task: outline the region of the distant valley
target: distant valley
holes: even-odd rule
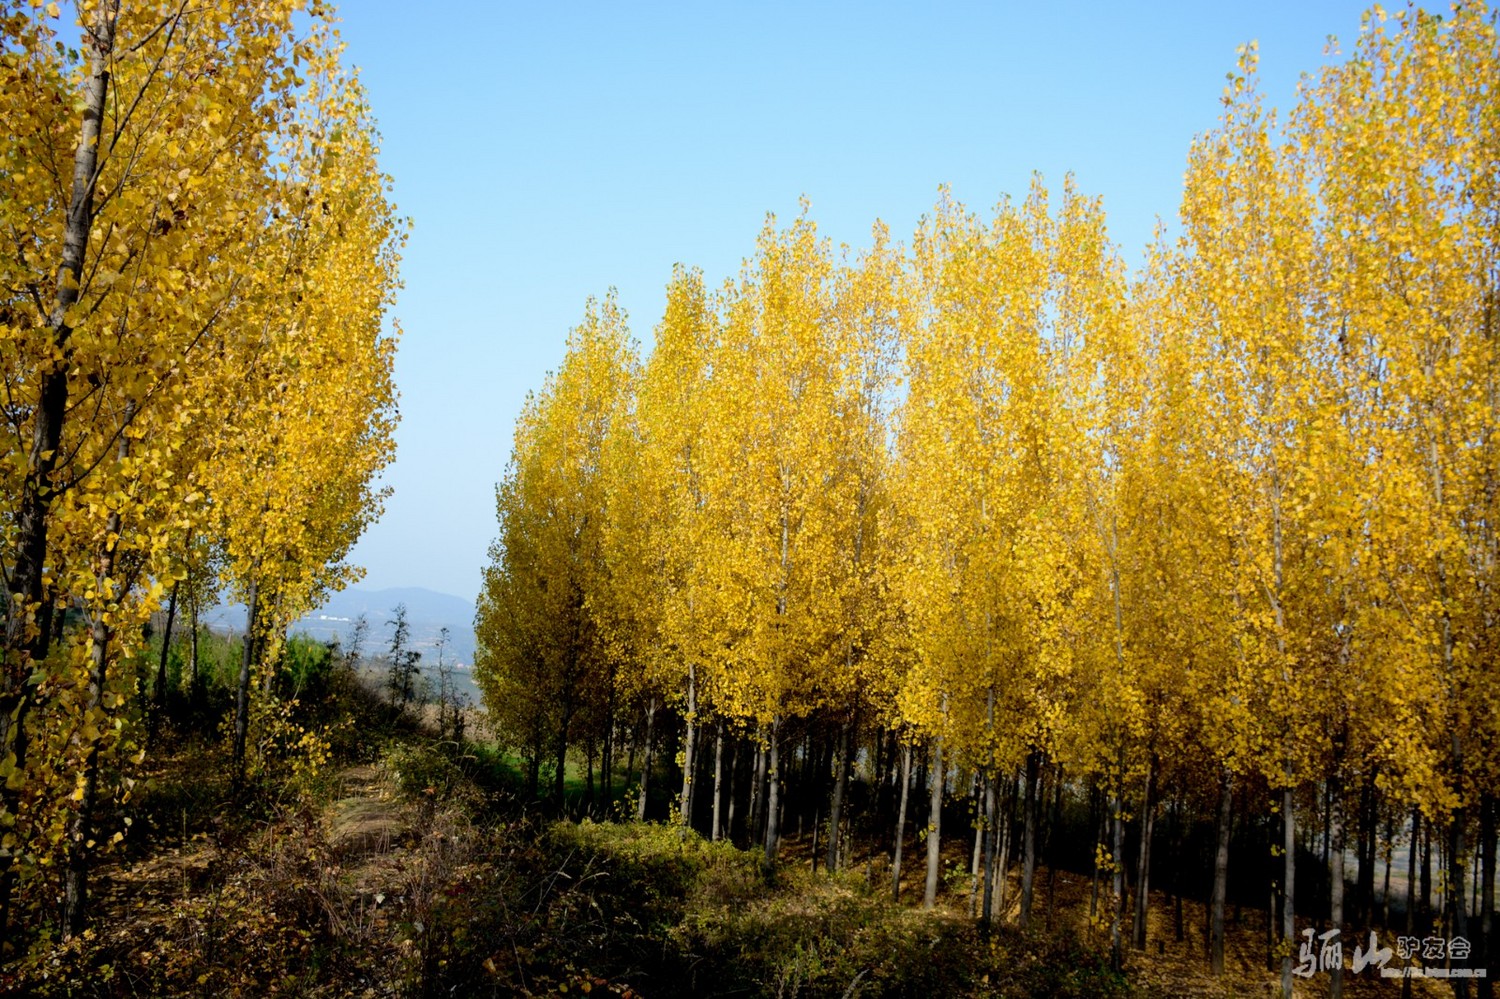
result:
[[[406,605],[410,647],[420,652],[422,673],[435,683],[441,629],[448,628],[448,643],[442,652],[443,660],[455,667],[462,688],[477,705],[479,697],[470,673],[474,659],[476,641],[473,629],[475,606],[467,599],[418,587],[406,587],[375,590],[355,587],[331,595],[326,603],[293,624],[290,632],[303,634],[320,641],[337,640],[346,650],[353,638],[357,620],[363,615],[369,626],[360,651],[367,662],[387,654],[394,629],[395,608],[400,604]],[[246,610],[242,603],[222,604],[204,615],[205,622],[218,628],[238,632],[245,627]]]

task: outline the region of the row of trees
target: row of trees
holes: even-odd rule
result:
[[[1192,145],[1177,238],[1159,237],[1133,277],[1108,239],[1102,206],[1067,183],[1057,199],[1040,184],[983,218],[945,196],[903,249],[877,224],[869,250],[836,255],[805,214],[783,229],[770,220],[738,279],[711,290],[695,270],[676,270],[650,357],[642,364],[615,299],[591,303],[560,368],[525,405],[498,500],[499,530],[479,607],[476,675],[502,731],[533,761],[553,758],[559,798],[569,746],[600,747],[606,776],[622,728],[637,730],[647,763],[664,708],[682,721],[681,820],[694,819],[694,775],[712,774],[711,835],[723,831],[723,746],[736,736],[757,748],[749,804],[769,869],[776,861],[784,736],[792,723],[835,733],[828,774],[828,865],[836,868],[852,763],[882,757],[888,733],[929,758],[927,905],[934,903],[946,775],[977,775],[984,920],[1001,877],[1002,803],[1020,802],[1023,926],[1029,922],[1042,775],[1100,793],[1108,805],[1099,856],[1113,878],[1112,943],[1120,954],[1126,863],[1137,867],[1136,943],[1143,945],[1153,819],[1165,794],[1216,823],[1210,961],[1222,969],[1229,843],[1237,802],[1280,814],[1282,991],[1292,990],[1298,817],[1325,824],[1332,925],[1344,925],[1346,827],[1355,828],[1361,887],[1372,877],[1381,814],[1443,836],[1450,932],[1491,935],[1497,772],[1497,507],[1500,449],[1500,62],[1492,13],[1468,4],[1449,16],[1368,14],[1355,51],[1306,82],[1289,116],[1266,109],[1255,89],[1253,45],[1230,78],[1221,124]],[[1471,927],[1465,885],[1478,880],[1481,927]],[[1139,822],[1140,857],[1125,858],[1126,822]]]
[[[237,778],[263,763],[266,748],[302,740],[262,677],[277,658],[286,627],[328,590],[354,578],[343,557],[381,503],[372,479],[392,456],[394,338],[382,332],[404,234],[376,165],[377,139],[361,87],[343,65],[327,8],[298,0],[186,3],[175,0],[79,0],[76,28],[64,26],[58,6],[5,0],[0,5],[0,222],[6,236],[0,258],[0,483],[5,625],[0,705],[0,936],[15,944],[17,925],[76,934],[85,922],[88,868],[99,850],[126,832],[97,823],[105,806],[125,800],[165,697],[165,664],[145,664],[143,625],[162,602],[194,608],[222,584],[248,604],[249,619],[229,736]]]

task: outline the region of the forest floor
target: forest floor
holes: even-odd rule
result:
[[[1032,934],[1016,932],[1020,888],[1012,871],[1000,927],[986,937],[971,918],[968,837],[947,836],[943,868],[950,872],[935,913],[920,911],[922,856],[912,843],[900,905],[891,901],[886,856],[856,853],[839,874],[813,873],[811,834],[787,837],[777,877],[768,885],[757,852],[709,842],[666,825],[554,822],[518,805],[513,777],[499,757],[471,746],[461,753],[410,728],[354,740],[343,758],[309,781],[262,787],[250,801],[232,796],[221,746],[185,739],[158,756],[125,844],[94,872],[95,917],[88,935],[0,978],[0,992],[77,996],[491,996],[601,993],[631,996],[839,996],[1236,997],[1277,995],[1280,975],[1265,968],[1264,911],[1243,910],[1229,928],[1226,976],[1216,980],[1206,968],[1200,903],[1184,901],[1184,940],[1177,941],[1172,898],[1153,891],[1145,952],[1129,951],[1124,975],[1108,968],[1108,929],[1090,918],[1091,878],[1072,871],[1037,870]],[[1398,997],[1401,983],[1366,973],[1347,977],[1346,996]],[[1296,981],[1297,996],[1326,996],[1328,975]],[[1451,995],[1435,981],[1417,981],[1414,997]]]
[[[1182,931],[1178,936],[1177,898],[1164,891],[1152,890],[1148,907],[1145,949],[1130,949],[1131,912],[1126,908],[1121,931],[1126,941],[1125,970],[1133,991],[1147,996],[1189,999],[1236,999],[1280,996],[1281,972],[1267,967],[1266,910],[1233,905],[1227,906],[1225,973],[1215,977],[1208,964],[1207,906],[1193,898],[1180,899]],[[1032,917],[1038,933],[1079,942],[1085,947],[1103,952],[1109,948],[1108,885],[1100,885],[1097,905],[1092,875],[1060,868],[1054,872],[1039,863],[1035,875]],[[946,873],[937,906],[952,918],[975,918],[980,902],[974,881],[967,874],[971,861],[972,833],[944,838],[941,866]],[[1350,969],[1354,944],[1367,946],[1367,937],[1345,942],[1344,994],[1354,999],[1403,996],[1401,980],[1385,977],[1373,965],[1356,976]],[[921,905],[925,867],[925,843],[914,838],[906,843],[901,895],[902,905]],[[866,882],[885,891],[891,883],[890,856],[884,849],[866,849],[850,858],[849,868],[863,872]],[[1003,905],[997,898],[996,918],[1001,924],[1017,925],[1021,906],[1020,872],[1014,865],[1008,875]],[[1294,977],[1294,996],[1315,999],[1330,995],[1331,976],[1319,971],[1308,978]],[[812,870],[812,839],[806,834],[783,841],[787,860]],[[1413,979],[1409,995],[1417,999],[1453,996],[1452,985],[1438,979]],[[1379,930],[1380,946],[1395,946],[1395,932]],[[1395,969],[1404,963],[1392,955],[1388,966]]]

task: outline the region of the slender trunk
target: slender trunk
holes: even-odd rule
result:
[[[994,913],[994,875],[996,864],[998,802],[996,782],[993,773],[986,775],[985,783],[984,806],[982,828],[985,840],[983,877],[984,883],[982,909],[982,924],[987,931],[992,925]]]
[[[762,839],[765,826],[765,796],[767,769],[767,747],[763,741],[757,743],[754,761],[753,781],[750,789],[749,828],[748,832],[752,842],[758,838]],[[764,738],[764,729],[762,728],[760,737]]]
[[[257,582],[253,577],[248,591],[247,610],[247,625],[243,643],[240,668],[237,685],[233,753],[233,769],[236,788],[242,786],[246,761],[246,744],[248,728],[248,705],[251,671],[255,656],[256,636],[260,626],[258,619],[259,602]],[[252,571],[258,572],[258,566]]]
[[[1480,818],[1480,861],[1479,865],[1480,881],[1480,903],[1478,915],[1480,922],[1480,944],[1476,966],[1487,967],[1491,955],[1495,953],[1493,938],[1497,836],[1494,795],[1486,793],[1481,797]],[[1478,993],[1481,999],[1490,999],[1493,993],[1493,984],[1489,978],[1479,979]]]
[[[636,822],[644,822],[646,815],[650,776],[652,767],[654,746],[654,721],[657,708],[656,698],[653,694],[648,701],[646,722],[645,743],[642,752],[642,763],[640,785],[636,813]]]
[[[586,779],[583,803],[583,815],[593,815],[594,793],[594,768],[595,754],[593,742],[590,738],[585,745],[586,773]]]
[[[723,742],[723,723],[721,719],[715,726],[714,749],[714,765],[711,834],[711,841],[718,842],[721,837],[721,819],[722,787],[724,775]]]
[[[61,922],[63,939],[68,940],[82,932],[85,923],[88,893],[88,874],[93,844],[93,815],[97,799],[99,748],[97,738],[87,754],[77,808],[69,818],[63,909]],[[92,712],[98,709],[106,681],[107,654],[110,632],[101,617],[93,624],[91,642],[91,676],[86,711]]]
[[[1146,946],[1149,899],[1150,850],[1154,827],[1155,804],[1155,785],[1157,761],[1153,752],[1149,761],[1140,825],[1141,837],[1138,853],[1135,903],[1133,921],[1133,946],[1138,950],[1144,950]]]
[[[1097,784],[1090,789],[1090,826],[1095,830],[1093,855],[1094,859],[1089,915],[1091,930],[1098,911],[1099,886],[1102,874],[1101,855],[1106,842],[1107,822],[1107,814],[1101,806],[1102,796]]]
[[[1232,780],[1227,772],[1221,777],[1213,883],[1210,907],[1210,965],[1214,976],[1222,976],[1224,971],[1225,949],[1225,908],[1232,814],[1233,792]]]
[[[1381,898],[1381,912],[1380,925],[1384,928],[1390,928],[1391,875],[1394,853],[1394,818],[1387,816],[1385,834],[1382,841],[1384,866],[1384,874]]]
[[[615,700],[614,679],[611,675],[607,697],[601,765],[601,789],[606,817],[610,816],[613,803],[612,785],[614,761]]]
[[[282,664],[281,657],[284,653],[286,642],[286,630],[282,628],[280,637],[279,648],[283,651],[275,663],[267,663],[262,675],[262,693],[269,702],[273,689],[273,682],[280,670]],[[272,607],[271,619],[276,620],[276,608]],[[403,694],[402,706],[406,705],[406,698]]]
[[[628,728],[627,751],[627,765],[625,773],[626,792],[628,796],[630,780],[635,773],[635,760],[639,738],[639,729],[633,724]]]
[[[821,817],[822,816],[815,805],[812,828],[811,861],[811,870],[814,875],[818,872]],[[799,828],[799,839],[802,831]]]
[[[554,788],[553,792],[554,806],[560,816],[564,813],[565,787],[566,774],[565,769],[571,719],[574,708],[571,686],[565,695],[562,707],[562,713],[556,739],[556,767],[554,775]]]
[[[1342,809],[1342,788],[1338,776],[1333,776],[1328,780],[1327,821],[1330,828],[1329,842],[1330,906],[1330,930],[1339,931],[1341,940],[1344,920],[1345,865],[1344,861],[1345,831]],[[1330,999],[1341,999],[1343,992],[1343,967],[1341,962],[1330,970]]]
[[[1465,871],[1465,862],[1467,851],[1465,822],[1467,810],[1461,807],[1454,810],[1450,830],[1450,846],[1448,858],[1448,888],[1445,892],[1445,901],[1449,910],[1448,936],[1468,939],[1469,935]],[[1468,979],[1453,979],[1456,999],[1467,999],[1469,994]],[[1456,730],[1452,736],[1455,757],[1459,760],[1458,766],[1461,772],[1462,757],[1459,751],[1459,738]]]
[[[972,776],[972,813],[974,817],[971,824],[973,833],[970,862],[970,882],[969,905],[971,919],[979,916],[979,876],[986,833],[985,816],[985,799],[987,779],[977,773]]]
[[[169,598],[166,620],[153,695],[153,702],[149,734],[152,738],[157,731],[166,708],[166,698],[168,678],[168,666],[170,646],[180,584],[174,582]]]
[[[695,768],[697,702],[696,697],[696,672],[694,663],[689,662],[688,667],[687,692],[687,709],[684,716],[685,726],[684,755],[679,819],[683,836],[691,826],[693,790],[693,779]]]
[[[1411,834],[1408,856],[1405,929],[1408,936],[1417,932],[1417,873],[1422,821],[1420,809],[1414,807],[1412,811]]]
[[[93,816],[97,801],[100,743],[107,725],[101,716],[99,723],[85,727],[94,731],[85,759],[82,784],[78,790],[77,807],[68,818],[66,868],[64,876],[64,898],[61,924],[63,940],[68,940],[83,931],[86,915],[88,892],[88,873],[94,845]],[[127,586],[114,579],[117,541],[111,540],[100,557],[95,582],[100,606],[96,609],[91,627],[89,685],[80,711],[83,718],[108,714],[103,701],[108,679],[108,648],[112,636],[104,606],[113,594],[115,600],[123,600]],[[111,511],[106,520],[106,538],[117,539],[121,532],[121,517],[117,511]],[[128,454],[128,438],[122,438],[119,449],[122,459]],[[81,733],[74,738],[81,740],[89,737]]]
[[[1034,750],[1028,756],[1026,766],[1026,781],[1024,802],[1023,861],[1019,928],[1024,931],[1029,929],[1033,899],[1036,858],[1037,790],[1040,764],[1040,753]]]
[[[776,719],[772,722],[767,767],[768,788],[767,793],[767,808],[763,871],[768,878],[774,876],[779,842],[781,809],[779,759],[780,720]]]
[[[1123,968],[1123,951],[1121,934],[1125,885],[1123,798],[1122,789],[1114,793],[1111,808],[1112,845],[1111,850],[1113,892],[1110,936],[1112,966],[1117,972]]]
[[[830,873],[839,870],[841,865],[841,824],[850,766],[850,748],[853,720],[852,716],[845,719],[841,727],[836,762],[837,769],[832,792],[829,817],[830,821],[827,849],[826,866]]]
[[[735,825],[738,812],[737,795],[741,783],[740,774],[742,767],[743,748],[740,739],[730,736],[729,759],[727,764],[728,784],[726,791],[727,801],[723,837],[732,841],[735,836]]]
[[[1276,970],[1277,939],[1280,908],[1283,902],[1279,881],[1273,871],[1269,886],[1269,896],[1265,929],[1266,959],[1266,967],[1268,971]]]
[[[1282,999],[1293,999],[1293,955],[1295,951],[1295,883],[1296,825],[1294,809],[1293,790],[1289,782],[1282,791],[1283,843],[1283,884],[1281,914],[1281,931],[1283,952],[1281,968]]]
[[[1053,774],[1053,805],[1050,818],[1045,829],[1042,848],[1042,855],[1048,869],[1046,931],[1050,934],[1053,930],[1053,919],[1055,910],[1056,890],[1057,862],[1053,852],[1052,842],[1061,825],[1063,780],[1064,772],[1062,763],[1058,763]]]
[[[1355,905],[1355,917],[1367,923],[1374,913],[1374,880],[1375,848],[1378,835],[1377,822],[1378,816],[1373,773],[1367,774],[1361,786],[1358,841],[1357,894]],[[1335,803],[1332,810],[1339,810]]]
[[[1183,865],[1174,862],[1171,866],[1171,889],[1174,912],[1174,941],[1179,944],[1185,942],[1185,920],[1182,878]],[[1171,827],[1170,842],[1171,855],[1174,859],[1183,856],[1182,810],[1183,802],[1180,790],[1173,798],[1171,813]]]
[[[1007,778],[1003,794],[999,796],[998,804],[999,812],[997,820],[1000,839],[997,851],[998,864],[995,871],[996,885],[995,889],[996,903],[996,911],[1003,916],[1007,905],[1008,889],[1008,866],[1016,791],[1014,778]]]
[[[901,868],[912,766],[912,748],[909,742],[902,746],[901,779],[892,866],[892,879],[893,901],[900,902]]]
[[[1330,805],[1331,787],[1330,782],[1325,781],[1323,785],[1323,807],[1322,812],[1323,826],[1320,861],[1324,868],[1328,867],[1331,835],[1331,824]],[[1363,842],[1361,838],[1356,847],[1361,859],[1363,855]],[[1361,826],[1361,836],[1363,830]]]
[[[190,649],[190,684],[195,696],[200,684],[199,667],[199,611],[198,600],[195,594],[190,594],[189,604],[191,632]]]
[[[1421,884],[1420,915],[1419,928],[1424,933],[1430,928],[1431,920],[1432,859],[1431,824],[1424,821],[1422,828],[1422,849],[1420,878]]]
[[[924,909],[932,909],[935,905],[939,881],[940,861],[941,812],[944,780],[944,770],[942,756],[942,738],[938,737],[933,742],[932,763],[929,773],[929,815],[927,835],[927,863],[924,896]]]

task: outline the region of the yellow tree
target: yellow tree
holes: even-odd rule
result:
[[[858,724],[864,711],[889,707],[888,694],[894,689],[882,634],[893,627],[896,604],[890,599],[889,474],[892,421],[902,326],[910,316],[910,283],[901,249],[890,245],[887,227],[879,223],[872,228],[872,246],[852,262],[844,261],[834,277],[834,307],[829,323],[838,382],[833,402],[838,428],[835,460],[841,465],[833,478],[844,487],[830,494],[832,528],[839,554],[829,583],[837,599],[843,657],[823,680],[820,706],[839,718],[839,740],[828,814],[827,869],[837,871],[841,862],[841,828]]]
[[[598,706],[609,701],[609,646],[595,608],[608,583],[603,540],[608,516],[604,450],[613,425],[627,417],[638,375],[637,351],[613,292],[601,302],[589,300],[583,324],[570,331],[564,362],[531,403],[517,430],[516,448],[499,498],[500,536],[494,548],[476,623],[482,641],[474,666],[483,691],[500,693],[520,675],[534,676],[556,704],[554,798],[561,807],[569,742],[581,713],[603,713]],[[551,633],[543,636],[515,629],[532,622]],[[512,610],[519,601],[533,601],[539,609]],[[489,704],[498,715],[503,705]]]
[[[1022,922],[1028,921],[1035,862],[1035,794],[1038,774],[1070,711],[1075,675],[1074,653],[1084,613],[1078,483],[1081,450],[1065,410],[1071,327],[1055,320],[1076,305],[1054,277],[1057,231],[1039,180],[1022,206],[1002,202],[989,226],[946,199],[916,237],[914,251],[925,311],[908,346],[909,395],[902,409],[900,496],[916,528],[905,596],[919,658],[900,701],[904,715],[934,738],[932,813],[936,819],[940,806],[945,744],[992,779],[1025,765],[1025,831]],[[935,821],[929,832],[927,903],[935,894],[939,830]]]
[[[840,382],[830,335],[832,260],[805,214],[780,233],[769,218],[737,288],[726,294],[722,334],[712,362],[710,417],[705,429],[702,490],[705,497],[700,586],[708,604],[694,609],[705,622],[703,642],[716,651],[704,664],[721,713],[754,723],[759,728],[768,780],[764,802],[766,867],[773,870],[779,838],[779,741],[784,720],[810,712],[836,655],[839,603],[824,582],[838,575],[837,510],[849,508],[842,496],[852,485],[839,467],[835,396]]]
[[[51,34],[34,21],[8,56],[34,98],[37,86],[68,74],[81,99],[52,103],[77,109],[82,122],[70,128],[57,110],[7,107],[7,158],[23,149],[38,170],[73,179],[67,192],[20,186],[33,201],[6,202],[21,253],[13,286],[25,290],[3,359],[17,463],[7,466],[6,494],[15,499],[8,586],[0,757],[8,771],[3,808],[10,831],[0,881],[0,906],[8,902],[13,858],[26,852],[14,824],[28,781],[28,712],[41,694],[58,698],[38,727],[52,747],[66,746],[79,780],[69,837],[74,858],[83,856],[102,719],[111,710],[109,641],[154,606],[169,569],[161,559],[164,532],[182,529],[179,516],[198,491],[188,474],[202,410],[189,386],[200,371],[219,367],[212,350],[256,282],[255,242],[246,243],[272,183],[266,172],[282,107],[295,104],[290,1],[243,8],[237,5],[121,4],[104,0],[79,6],[85,55],[77,67],[62,67],[38,50]],[[79,601],[93,620],[91,652],[53,674],[45,664],[48,607],[63,599]],[[70,860],[65,932],[75,928],[83,908],[82,878]],[[156,583],[134,598],[132,585],[149,578]]]
[[[308,74],[299,111],[283,128],[273,197],[260,219],[269,232],[258,260],[268,280],[235,316],[239,339],[225,351],[225,383],[237,378],[236,410],[224,423],[201,473],[225,547],[225,576],[247,600],[249,614],[236,698],[233,759],[237,775],[244,768],[251,718],[251,675],[256,667],[272,660],[288,625],[332,590],[359,577],[343,559],[368,523],[378,515],[383,494],[372,483],[393,455],[395,392],[392,377],[395,340],[383,331],[385,313],[394,298],[403,229],[385,195],[388,181],[376,166],[377,141],[360,86],[339,66],[336,36],[319,33],[299,50]]]
[[[633,420],[613,424],[607,452],[609,487],[606,533],[608,582],[598,602],[629,672],[622,685],[635,698],[647,701],[648,727],[636,815],[645,818],[657,704],[679,703],[686,723],[679,820],[691,822],[698,721],[709,698],[697,665],[707,652],[699,619],[703,502],[702,444],[708,415],[710,362],[718,338],[717,320],[700,272],[679,266],[668,285],[666,311],[655,331],[655,344],[643,372]],[[719,789],[716,780],[715,801],[718,815]]]
[[[1492,919],[1496,788],[1494,641],[1496,564],[1497,278],[1500,256],[1494,226],[1500,189],[1493,80],[1500,69],[1493,10],[1468,4],[1441,18],[1413,9],[1397,16],[1394,31],[1378,6],[1367,16],[1354,53],[1310,87],[1294,124],[1320,184],[1320,268],[1314,290],[1333,371],[1345,396],[1346,422],[1365,465],[1353,532],[1361,569],[1353,580],[1361,605],[1353,656],[1377,681],[1367,693],[1381,712],[1365,749],[1380,768],[1381,783],[1417,810],[1412,821],[1448,822],[1451,924],[1459,935],[1468,933],[1464,886],[1468,819],[1479,805],[1485,937]]]

